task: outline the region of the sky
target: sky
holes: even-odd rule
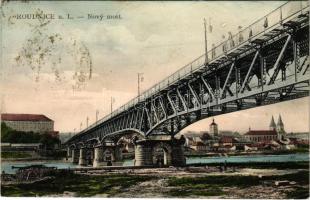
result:
[[[23,113],[44,114],[55,121],[55,130],[62,132],[70,132],[80,129],[80,123],[85,129],[87,116],[90,124],[95,122],[97,109],[101,118],[110,113],[111,97],[116,100],[113,104],[113,110],[119,107],[137,95],[137,73],[143,73],[143,81],[140,86],[142,92],[204,53],[204,40],[203,19],[206,18],[208,23],[213,27],[212,33],[208,33],[208,45],[217,44],[222,41],[222,35],[229,32],[236,33],[239,26],[245,27],[282,5],[284,1],[232,2],[117,2],[99,2],[59,1],[53,2],[44,1],[26,2],[10,2],[2,5],[1,16],[1,82],[0,86],[1,96],[1,112],[12,113]],[[277,119],[280,113],[287,132],[309,130],[309,98],[300,99],[214,117],[221,130],[230,130],[244,132],[248,130],[249,126],[253,129],[267,129],[272,115]],[[188,127],[184,131],[190,130],[201,131],[208,130],[212,117],[198,122]],[[36,13],[53,14],[55,18],[50,20],[26,19],[17,19],[18,17]],[[99,20],[101,16],[114,16],[114,18]]]

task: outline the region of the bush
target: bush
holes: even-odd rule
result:
[[[1,152],[1,158],[27,158],[32,156],[28,153],[22,152]]]
[[[26,132],[14,130],[9,127],[3,122],[1,124],[1,142],[8,143],[41,143],[47,147],[48,148],[54,148],[52,147],[56,144],[59,144],[60,142],[59,138],[56,138],[47,133],[40,134],[38,133],[30,132]]]

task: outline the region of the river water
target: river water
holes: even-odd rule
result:
[[[219,157],[188,157],[185,162],[188,164],[205,163],[203,164],[216,163],[224,163],[225,161],[228,163],[236,163],[259,162],[284,162],[309,161],[309,154],[305,153],[301,153],[297,154],[275,155],[251,155],[241,156]],[[68,162],[56,161],[17,161],[19,162],[11,161],[1,162],[1,171],[4,171],[6,173],[13,173],[18,169],[14,168],[12,170],[12,166],[18,167],[22,167],[31,165],[40,164],[44,165],[48,167],[57,167],[58,169],[75,168],[80,166]],[[123,162],[123,166],[133,166],[133,160],[126,160]]]

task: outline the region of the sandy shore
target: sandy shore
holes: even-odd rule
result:
[[[140,169],[129,168],[121,169],[104,169],[84,171],[72,171],[72,173],[55,176],[55,179],[41,183],[34,183],[26,186],[21,184],[6,186],[2,184],[1,188],[3,192],[4,196],[35,196],[58,197],[115,197],[138,198],[239,198],[269,199],[304,198],[308,198],[309,184],[308,178],[309,172],[306,166],[300,165],[295,165],[290,168],[277,168],[281,165],[275,165],[264,168],[260,167],[228,166],[225,171],[218,166],[198,167],[191,166],[186,167],[150,168]],[[279,186],[274,185],[276,181],[286,181],[286,184]]]
[[[112,174],[122,174],[156,176],[165,176],[188,177],[186,176],[193,177],[193,176],[198,177],[208,175],[220,175],[235,176],[239,175],[246,176],[267,176],[278,175],[291,174],[300,171],[299,169],[287,169],[283,170],[275,169],[270,169],[236,168],[228,167],[226,171],[221,171],[216,167],[178,167],[180,168],[172,167],[167,168],[162,168],[140,169],[134,169],[112,170],[100,170],[85,172],[75,172],[81,174],[93,175]]]

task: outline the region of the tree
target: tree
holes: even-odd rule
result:
[[[43,134],[31,132],[26,132],[14,130],[9,127],[3,122],[1,124],[1,140],[2,142],[13,143],[41,143],[45,145],[47,146],[45,147],[53,148],[54,144],[59,144],[60,140],[59,139],[52,136],[47,133],[43,133]]]

